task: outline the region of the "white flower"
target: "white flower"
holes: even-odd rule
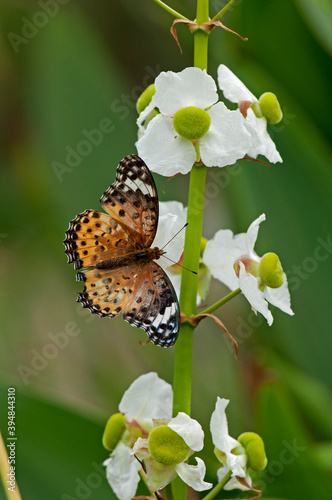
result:
[[[282,162],[282,158],[278,152],[274,143],[267,132],[267,122],[265,117],[258,118],[250,107],[247,111],[247,115],[245,121],[245,125],[252,138],[252,143],[250,148],[245,152],[250,156],[255,158],[260,154],[265,156],[271,163]],[[258,102],[257,98],[253,95],[241,81],[225,65],[220,65],[218,69],[218,84],[227,99],[234,103],[238,103],[242,101]],[[237,112],[241,114],[239,109]]]
[[[260,279],[247,272],[245,266],[242,261],[244,257],[253,264],[262,262],[254,250],[254,247],[257,237],[260,222],[266,219],[264,213],[249,226],[247,233],[242,233],[234,236],[230,230],[221,230],[216,233],[212,240],[208,241],[203,256],[203,261],[208,267],[213,277],[224,283],[232,290],[240,289],[249,302],[253,310],[261,313],[267,320],[270,326],[273,321],[273,317],[268,307],[268,302],[290,315],[294,314],[290,306],[290,296],[286,276],[283,272],[284,278],[284,283],[278,288],[271,288],[263,284]],[[237,276],[233,266],[240,258],[239,267],[239,276]]]
[[[231,478],[224,487],[225,490],[231,490],[237,488],[244,491],[249,489],[237,480],[237,478],[243,478],[250,488],[253,485],[247,469],[247,457],[243,448],[243,453],[240,452],[242,448],[240,443],[228,434],[228,425],[225,410],[230,400],[218,397],[214,411],[211,416],[210,427],[213,443],[217,449],[217,454],[218,458],[221,457],[223,465],[217,472],[219,482],[231,471]],[[236,449],[236,454],[231,453]]]
[[[153,245],[161,249],[165,247],[165,256],[160,257],[159,264],[165,269],[166,269],[179,261],[183,252],[185,236],[185,229],[181,230],[186,223],[187,217],[187,208],[184,207],[182,203],[175,201],[159,202],[159,221],[156,236]],[[172,239],[173,237],[178,231],[180,231],[174,239]]]
[[[165,176],[171,176],[179,172],[185,174],[190,171],[195,161],[200,158],[207,167],[216,166],[223,167],[233,163],[247,153],[251,143],[251,138],[245,127],[245,120],[238,111],[230,111],[222,102],[218,102],[217,88],[213,78],[199,68],[189,67],[178,73],[170,71],[161,73],[155,80],[155,92],[150,103],[140,115],[137,122],[139,127],[139,139],[136,145],[139,154],[149,166],[151,170]],[[204,111],[209,115],[210,125],[206,133],[199,139],[194,142],[199,149],[198,159],[196,150],[192,141],[181,136],[173,127],[173,118],[176,112],[189,107],[194,107]],[[159,109],[159,114],[150,120],[146,129],[141,125],[155,107]]]
[[[140,463],[131,455],[131,449],[120,441],[109,459],[105,460],[103,464],[106,466],[106,477],[117,497],[121,500],[131,500],[134,496],[136,492],[138,484],[140,480],[139,471],[141,467]]]
[[[159,220],[158,227],[154,243],[158,248],[165,248],[166,256],[162,256],[158,262],[165,270],[172,283],[178,298],[180,295],[180,289],[182,276],[182,272],[190,272],[181,268],[177,263],[181,262],[183,254],[185,237],[185,229],[181,230],[186,223],[187,217],[187,210],[182,203],[175,201],[159,202]],[[205,292],[209,285],[209,272],[206,268],[202,271],[200,267],[198,280],[199,292],[197,295],[197,304],[200,304],[202,298],[205,298]],[[180,230],[179,234],[173,239],[171,238]]]
[[[158,444],[158,439],[161,435],[161,442],[164,442],[164,428],[168,427],[183,439],[185,448],[188,448],[184,450],[185,455],[183,459],[177,463],[161,462],[162,458],[157,460],[153,452],[150,440],[139,438],[134,447],[132,453],[136,455],[139,459],[144,461],[147,474],[147,482],[152,492],[159,490],[168,484],[178,475],[184,482],[197,491],[203,491],[212,487],[212,484],[204,481],[204,478],[206,470],[204,462],[200,459],[196,458],[197,465],[190,465],[185,462],[190,455],[195,451],[200,451],[203,447],[204,433],[199,423],[184,413],[180,412],[177,416],[168,421],[156,422],[156,429],[161,431],[159,435],[155,440],[155,445]],[[165,453],[168,460],[170,456],[174,458],[176,452],[172,452],[172,445],[169,441],[169,450]]]
[[[185,229],[181,230],[178,235],[171,241],[170,241],[175,234],[184,227],[187,217],[187,208],[184,207],[182,203],[175,201],[170,201],[168,202],[159,202],[159,219],[157,233],[154,241],[154,245],[161,249],[165,247],[166,254],[160,258],[158,262],[166,272],[172,283],[178,298],[180,295],[180,291],[182,272],[182,268],[173,263],[179,263],[184,249]]]
[[[153,419],[158,419],[165,418],[170,419],[172,414],[172,398],[173,394],[171,385],[160,379],[156,373],[152,372],[141,376],[133,382],[129,388],[124,394],[120,403],[119,408],[120,412],[124,414],[129,425],[136,426],[144,431],[146,435],[153,427]],[[140,477],[138,473],[141,467],[140,463],[137,460],[131,453],[131,447],[120,440],[108,459],[103,463],[106,467],[106,476],[114,492],[120,500],[131,500],[135,494]]]

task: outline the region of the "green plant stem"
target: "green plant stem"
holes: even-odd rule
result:
[[[194,66],[199,68],[203,70],[207,70],[208,64],[208,40],[209,34],[205,31],[197,29],[194,33]],[[209,0],[197,0],[196,22],[199,24],[209,21]]]
[[[211,490],[209,492],[202,500],[211,500],[222,490],[226,483],[230,480],[232,473],[232,471],[229,471],[223,479]]]
[[[198,272],[204,202],[204,190],[206,174],[206,167],[194,165],[190,175],[190,180],[188,202],[188,214],[187,218],[188,224],[185,237],[185,242],[183,262],[183,266],[191,270]],[[175,345],[174,366],[173,391],[173,415],[176,416],[180,410],[190,415],[191,405],[191,382],[192,360],[192,347],[194,328],[190,323],[182,323],[180,330],[179,337]],[[183,269],[182,277],[180,299],[180,309],[183,314],[190,316],[196,313],[197,287],[198,275],[192,273]]]
[[[183,265],[188,269],[198,272],[203,218],[206,169],[204,165],[194,165],[190,174],[188,201],[188,213],[187,217],[188,225],[186,229],[184,250]],[[192,351],[194,327],[186,322],[181,325],[178,339],[175,346],[174,363],[173,394],[173,416],[177,415],[181,411],[190,415],[191,406]],[[182,313],[188,316],[196,314],[198,275],[184,270],[182,274],[180,297],[180,309]],[[194,33],[194,66],[207,70],[208,45],[208,34],[197,29]],[[187,485],[178,477],[172,482],[173,500],[187,500]],[[197,0],[196,23],[203,23],[209,21],[209,0]]]
[[[214,21],[221,19],[224,15],[230,8],[235,2],[237,0],[230,0],[227,5],[217,13],[212,19]]]
[[[209,314],[213,312],[220,307],[236,296],[241,293],[241,289],[239,288],[237,289],[221,299],[214,304],[204,310],[199,313],[201,314]]]
[[[169,484],[164,487],[164,498],[167,500],[173,500],[173,495],[172,488],[171,484]]]
[[[176,11],[160,0],[153,0],[153,1],[166,11],[176,18],[188,21],[190,20],[184,16]]]

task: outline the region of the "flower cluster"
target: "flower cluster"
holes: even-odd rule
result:
[[[229,230],[219,230],[212,239],[203,241],[199,274],[199,281],[202,285],[198,290],[202,292],[197,298],[198,303],[203,299],[208,288],[210,275],[224,284],[233,291],[239,288],[250,304],[253,310],[262,314],[271,326],[274,317],[268,307],[268,303],[278,308],[289,315],[294,315],[290,303],[290,297],[286,275],[283,271],[278,257],[273,253],[269,252],[262,257],[258,256],[254,250],[260,223],[265,220],[265,214],[261,214],[249,227],[247,233],[242,233],[235,235]],[[160,204],[161,217],[155,241],[157,245],[165,246],[165,234],[170,234],[170,224],[174,233],[183,226],[186,219],[186,210],[180,202],[165,202]],[[166,256],[162,258],[161,264],[167,271],[177,292],[180,292],[181,268],[170,264],[166,257],[168,256],[175,262],[180,261],[184,246],[184,235],[180,233],[168,246]]]
[[[151,493],[160,490],[168,484],[177,476],[196,491],[203,491],[211,488],[212,484],[204,481],[206,468],[202,459],[196,457],[196,466],[185,462],[194,452],[203,450],[204,433],[199,423],[181,411],[176,417],[171,418],[172,404],[172,387],[152,372],[141,376],[135,380],[125,393],[119,405],[120,412],[111,416],[106,425],[103,440],[104,446],[111,451],[111,456],[104,462],[107,478],[114,492],[120,500],[130,500],[135,495],[140,478],[141,469]],[[230,475],[227,489],[251,489],[252,484],[248,469],[261,470],[267,465],[263,442],[256,433],[244,433],[237,441],[229,436],[225,410],[229,401],[218,398],[211,420],[211,432],[217,458],[222,465],[218,472],[218,480],[222,481],[228,473]]]
[[[283,115],[274,93],[266,92],[258,100],[225,65],[218,67],[218,85],[226,100],[237,104],[237,109],[230,110],[219,99],[217,84],[206,72],[198,68],[189,67],[178,73],[162,72],[138,100],[138,139],[136,144],[138,153],[153,171],[166,176],[188,173],[195,163],[195,173],[204,165],[208,167],[225,167],[243,158],[265,156],[269,162],[282,162],[281,158],[268,132],[268,124],[278,123]],[[196,491],[206,491],[214,486],[205,480],[206,467],[203,459],[195,456],[196,464],[187,461],[193,454],[203,449],[204,433],[200,424],[182,411],[172,418],[173,391],[171,386],[152,372],[137,378],[125,393],[119,405],[119,412],[111,416],[106,425],[103,440],[104,445],[110,452],[110,456],[105,462],[107,479],[119,500],[130,500],[135,496],[141,476],[152,493],[158,492],[178,477]],[[246,233],[234,235],[231,230],[221,229],[208,241],[202,237],[198,275],[197,303],[205,299],[212,276],[234,291],[225,299],[242,292],[253,310],[262,314],[270,326],[274,320],[268,304],[272,304],[292,316],[287,279],[278,256],[270,251],[261,257],[254,250],[260,224],[266,218],[264,213],[251,223]],[[235,439],[229,435],[226,412],[229,401],[218,397],[210,422],[210,427],[215,455],[221,465],[217,472],[219,486],[227,489],[254,490],[250,472],[263,470],[267,463],[263,440],[255,432],[246,432]],[[178,294],[180,289],[184,246],[184,232],[179,231],[187,221],[187,209],[178,201],[159,203],[159,223],[154,245],[166,250],[159,261],[170,277]],[[198,256],[200,234],[195,243]],[[209,497],[221,489],[217,487]],[[210,309],[220,306],[221,301]],[[195,305],[195,294],[192,298]]]
[[[139,154],[146,162],[151,170],[168,177],[179,172],[185,174],[190,171],[194,163],[203,163],[209,167],[215,166],[222,167],[232,164],[246,155],[256,158],[260,154],[266,156],[271,163],[283,161],[267,131],[267,123],[276,123],[281,119],[282,114],[276,97],[270,93],[264,94],[259,101],[253,95],[235,75],[226,66],[221,65],[218,70],[218,83],[226,98],[239,105],[238,110],[229,110],[223,102],[219,101],[217,87],[212,77],[198,68],[190,67],[178,73],[170,71],[161,73],[156,79],[154,85],[149,87],[139,102],[140,115],[138,119],[139,137],[136,145]]]
[[[195,451],[200,451],[203,447],[204,433],[199,423],[183,413],[179,413],[176,418],[171,418],[172,412],[172,387],[152,372],[141,376],[134,382],[125,393],[119,405],[120,412],[111,416],[106,426],[103,439],[104,446],[111,451],[111,457],[104,462],[107,478],[114,492],[120,500],[129,500],[135,495],[138,483],[140,479],[139,472],[143,462],[148,486],[152,492],[159,490],[172,481],[177,475],[195,490],[200,491],[211,488],[212,484],[204,482],[205,470],[204,462],[196,457],[197,465],[190,465],[184,462]]]

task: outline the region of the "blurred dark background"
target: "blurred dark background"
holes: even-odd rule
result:
[[[100,441],[107,416],[116,411],[123,392],[137,376],[152,370],[171,383],[174,351],[138,344],[146,335],[118,318],[112,320],[96,318],[76,304],[76,292],[80,290],[72,266],[67,265],[62,242],[70,220],[87,208],[100,209],[99,197],[114,179],[116,166],[123,157],[134,152],[137,131],[135,103],[139,95],[162,70],[179,71],[193,62],[193,38],[182,24],[177,29],[183,56],[168,31],[174,19],[150,0],[101,1],[75,0],[3,0],[0,7],[0,173],[1,177],[0,272],[1,280],[0,425],[6,439],[7,387],[16,388],[17,456],[17,477],[23,499],[113,498],[100,465],[108,456]],[[275,309],[273,327],[268,327],[261,316],[255,317],[241,295],[217,313],[240,343],[239,363],[221,332],[212,322],[202,322],[195,334],[193,369],[193,417],[200,421],[206,433],[203,456],[208,468],[208,479],[214,481],[216,468],[208,426],[217,395],[231,399],[228,411],[230,433],[235,437],[247,430],[254,430],[263,436],[270,464],[257,480],[266,498],[331,498],[332,443],[331,400],[332,315],[331,294],[332,228],[331,89],[332,17],[328,1],[284,0],[275,1],[239,0],[221,22],[249,39],[245,42],[218,27],[210,36],[209,73],[215,78],[219,63],[228,65],[258,98],[264,91],[276,92],[284,113],[284,122],[269,129],[284,162],[270,167],[250,161],[239,161],[238,175],[213,169],[208,173],[204,236],[210,238],[219,228],[231,228],[235,233],[245,231],[250,223],[264,211],[268,220],[261,225],[257,248],[259,254],[274,250],[280,257],[289,277],[294,318]],[[161,201],[176,199],[186,204],[188,176],[177,177],[162,190],[166,179],[155,175]],[[192,20],[195,16],[195,0],[170,1],[170,5]],[[228,291],[215,281],[206,303],[212,303]],[[210,1],[211,18],[227,3],[222,0]],[[230,499],[237,492],[223,495]],[[219,176],[216,190],[215,175]]]

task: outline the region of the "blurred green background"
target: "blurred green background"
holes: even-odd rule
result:
[[[135,100],[163,69],[178,71],[193,64],[193,39],[187,29],[179,24],[177,31],[183,50],[183,56],[168,32],[173,19],[150,0],[114,0],[109,2],[81,0],[2,0],[0,10],[0,71],[1,210],[4,216],[0,223],[1,283],[0,426],[6,439],[7,387],[16,388],[17,478],[23,499],[105,499],[114,497],[100,464],[109,456],[100,441],[107,416],[116,411],[123,392],[137,376],[153,370],[166,380],[172,382],[173,349],[166,350],[137,342],[146,335],[118,318],[111,321],[91,315],[74,302],[81,285],[75,282],[73,267],[67,265],[62,242],[70,220],[87,208],[100,209],[99,197],[114,179],[116,166],[123,156],[136,152]],[[208,467],[207,479],[214,481],[216,468],[208,426],[217,396],[230,398],[228,416],[231,435],[235,437],[249,429],[263,436],[269,461],[268,468],[256,479],[267,499],[332,498],[332,382],[331,371],[332,345],[331,262],[332,258],[331,81],[332,21],[330,1],[294,0],[239,0],[223,19],[225,25],[250,39],[246,42],[218,28],[210,36],[209,73],[215,78],[219,63],[227,64],[257,96],[268,90],[276,93],[284,111],[284,122],[269,129],[285,162],[269,168],[256,162],[238,161],[238,176],[228,169],[208,171],[204,236],[209,238],[221,227],[241,232],[264,211],[268,219],[261,227],[257,248],[259,254],[274,250],[280,256],[289,279],[295,316],[290,317],[275,309],[273,327],[253,315],[243,297],[238,297],[217,313],[240,344],[239,362],[235,361],[232,350],[218,328],[208,321],[202,322],[195,334],[193,369],[193,415],[207,431],[202,455]],[[177,177],[162,190],[166,179],[155,176],[161,200],[186,200],[188,176]],[[191,19],[195,18],[195,0],[169,1],[172,6]],[[219,283],[213,283],[207,303],[212,303],[227,292]],[[226,4],[224,0],[210,0],[211,17]],[[109,124],[98,141],[92,131]],[[237,497],[238,492],[224,494],[225,498]],[[0,486],[0,499],[5,498]]]

